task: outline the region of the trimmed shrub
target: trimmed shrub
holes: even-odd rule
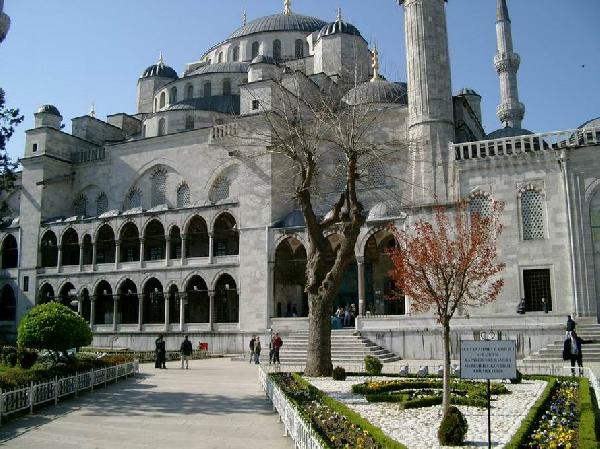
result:
[[[522,377],[523,379],[522,373],[518,370],[516,370],[516,378],[512,379],[510,379],[511,384],[520,384],[522,381]]]
[[[9,346],[5,346],[2,350],[2,363],[10,367],[14,367],[17,363],[18,359],[17,353],[17,349],[15,347]]]
[[[450,406],[443,418],[438,431],[438,439],[441,445],[457,446],[463,444],[468,428],[468,423],[458,408],[454,406]]]
[[[34,351],[23,350],[18,353],[18,362],[20,367],[24,369],[30,369],[34,365],[38,358],[38,353]]]
[[[364,358],[365,368],[366,372],[371,375],[377,375],[381,374],[381,373],[383,366],[380,360],[375,357],[371,356],[367,356]]]
[[[346,373],[344,368],[339,366],[333,369],[332,376],[333,380],[338,380],[342,381],[346,379]]]

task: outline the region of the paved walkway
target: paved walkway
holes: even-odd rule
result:
[[[18,418],[0,426],[0,447],[30,449],[131,449],[156,447],[160,448],[243,449],[265,448],[274,449],[293,449],[292,440],[283,436],[283,428],[259,385],[256,366],[224,359],[190,361],[190,370],[181,370],[176,362],[167,363],[168,370],[157,370],[150,364],[140,365],[140,375],[134,379],[120,382],[52,407],[41,409],[33,415]]]

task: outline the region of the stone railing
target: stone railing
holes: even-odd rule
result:
[[[273,407],[279,414],[284,427],[284,436],[290,436],[294,443],[294,447],[300,449],[324,449],[311,425],[303,419],[298,411],[288,399],[279,387],[270,378],[269,373],[278,370],[274,365],[271,369],[261,365],[259,368],[259,381],[267,396],[273,404]]]
[[[228,137],[234,136],[238,136],[238,125],[235,123],[227,123],[229,124],[216,125],[212,127],[209,143]]]
[[[27,387],[4,392],[0,392],[0,423],[2,418],[18,412],[28,411],[32,413],[35,406],[52,403],[56,405],[61,398],[72,395],[76,396],[81,392],[87,390],[93,391],[95,387],[136,374],[139,370],[138,361],[127,363],[89,371],[66,377],[53,379],[53,381],[41,383],[32,383]]]
[[[548,133],[527,135],[491,140],[454,144],[450,145],[456,161],[462,161],[474,159],[478,160],[511,157],[517,157],[526,153],[534,153],[596,145],[600,145],[600,127],[595,128],[579,129]]]

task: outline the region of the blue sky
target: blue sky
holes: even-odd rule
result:
[[[26,118],[9,144],[9,153],[15,157],[22,155],[24,146],[24,131],[33,126],[33,114],[40,104],[50,103],[59,107],[69,131],[71,118],[86,114],[95,101],[98,119],[117,112],[135,113],[136,82],[143,70],[157,60],[159,52],[163,50],[166,62],[180,72],[186,63],[197,60],[207,48],[224,39],[241,24],[242,9],[248,10],[248,20],[282,11],[284,0],[172,0],[168,1],[152,0],[5,0],[5,12],[11,16],[12,26],[7,38],[0,46],[0,86],[6,90],[9,106],[20,107]],[[592,118],[600,116],[600,0],[509,0],[515,47],[522,59],[519,81],[521,99],[527,109],[523,126],[537,133],[573,128]],[[482,94],[483,122],[488,132],[500,127],[494,112],[499,101],[499,84],[492,62],[495,51],[495,0],[450,0],[447,6],[453,89],[454,93],[467,85]],[[382,72],[388,79],[406,81],[406,71],[402,9],[392,0],[292,0],[293,12],[334,20],[337,6],[342,6],[343,18],[356,25],[370,43],[376,42],[380,51]]]

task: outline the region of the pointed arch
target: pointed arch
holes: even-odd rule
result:
[[[56,267],[58,260],[58,248],[57,239],[55,233],[51,230],[47,230],[43,235],[41,241],[41,245],[40,249],[41,255],[41,267]]]
[[[189,278],[185,284],[185,290],[187,301],[185,313],[187,322],[192,323],[209,323],[209,300],[207,284],[201,276],[197,275],[194,275]]]
[[[177,208],[183,208],[189,206],[191,202],[191,198],[190,189],[187,183],[183,181],[177,190]]]
[[[59,289],[59,297],[60,303],[71,309],[76,312],[77,310],[77,292],[74,286],[71,282],[67,281],[62,284],[62,285]]]
[[[139,297],[136,284],[129,278],[120,281],[117,285],[119,322],[122,324],[138,324],[139,301]]]
[[[107,263],[114,263],[115,259],[115,235],[113,229],[108,223],[104,223],[98,230],[96,234],[96,261],[98,264]]]
[[[213,226],[213,237],[214,241],[213,248],[213,256],[218,256],[239,255],[239,232],[235,218],[229,212],[222,212],[215,220]]]
[[[166,248],[166,240],[164,227],[160,221],[156,219],[152,219],[144,228],[144,237],[145,249],[144,260],[161,260],[165,258]]]
[[[205,221],[200,215],[194,215],[188,223],[185,229],[185,245],[186,257],[208,257],[209,253],[209,240],[208,229]]]
[[[94,291],[94,323],[90,324],[108,325],[113,323],[113,315],[114,309],[112,288],[109,282],[105,280],[100,280],[96,285]]]
[[[119,237],[120,243],[120,262],[132,262],[139,261],[140,253],[140,238],[137,225],[133,221],[129,221],[123,225],[120,231]]]
[[[152,277],[145,282],[143,288],[143,323],[154,324],[161,324],[165,322],[165,301],[162,283],[157,278]]]
[[[157,166],[152,172],[150,176],[151,184],[151,208],[159,205],[166,204],[166,189],[167,179],[168,173],[166,168],[162,166]]]
[[[141,207],[142,205],[142,193],[138,186],[133,186],[127,194],[124,206],[124,210],[128,210]]]
[[[55,300],[55,295],[53,286],[49,282],[45,281],[40,287],[38,291],[38,299],[37,304],[42,304],[50,302]]]
[[[170,259],[181,259],[182,253],[182,240],[180,231],[179,227],[175,225],[170,228],[169,233],[169,240],[168,244],[170,245],[169,256],[170,254]]]
[[[101,192],[96,199],[96,212],[97,216],[99,216],[108,211],[108,199],[105,193]]]
[[[7,234],[2,241],[1,252],[1,267],[4,269],[16,268],[18,265],[18,246],[16,238],[11,234]]]
[[[16,321],[16,298],[13,287],[7,284],[2,287],[0,294],[0,321]]]
[[[61,238],[62,265],[68,266],[75,265],[79,265],[79,240],[78,235],[75,229],[70,226],[63,234]]]
[[[224,273],[220,275],[215,284],[214,311],[215,314],[214,319],[214,323],[239,323],[239,298],[237,285],[233,277],[229,273]]]

